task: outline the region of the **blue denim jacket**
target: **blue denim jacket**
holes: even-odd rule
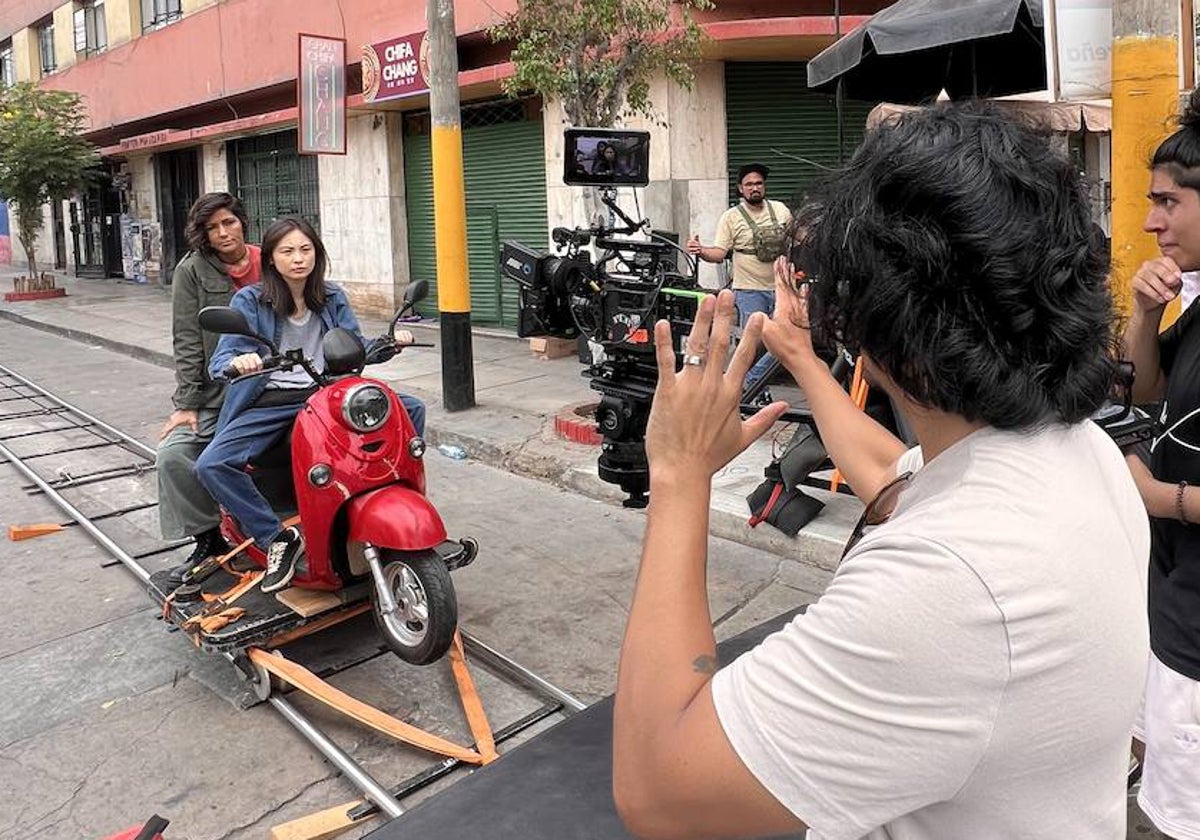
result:
[[[264,336],[269,336],[277,346],[282,336],[282,325],[272,307],[262,300],[261,285],[255,285],[238,290],[229,304],[244,315],[251,329]],[[264,375],[246,378],[231,384],[227,389],[218,420],[218,428],[223,428],[229,421],[254,404],[266,386],[269,376]],[[365,347],[367,343],[362,334],[357,320],[343,291],[337,286],[327,283],[327,296],[325,304],[318,314],[322,324],[322,335],[337,326],[351,331]],[[248,353],[268,354],[268,349],[254,338],[234,334],[226,334],[221,336],[209,365],[209,375],[218,378],[236,356]]]

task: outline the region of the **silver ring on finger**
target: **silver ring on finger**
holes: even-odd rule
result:
[[[701,354],[684,354],[682,358],[682,363],[686,366],[701,366],[704,362],[704,356]]]

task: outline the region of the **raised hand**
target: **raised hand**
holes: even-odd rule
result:
[[[658,383],[646,432],[646,448],[652,483],[657,479],[706,481],[771,428],[788,406],[783,402],[775,402],[743,422],[738,410],[744,377],[752,364],[765,319],[758,313],[750,319],[731,361],[728,348],[735,314],[733,293],[725,289],[716,297],[708,296],[700,303],[692,332],[685,346],[683,364],[678,373],[668,321],[660,321],[654,326],[658,371]]]

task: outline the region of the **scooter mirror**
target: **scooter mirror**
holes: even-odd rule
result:
[[[395,328],[401,317],[418,303],[427,297],[429,289],[429,284],[427,280],[421,279],[409,283],[404,292],[402,300],[402,305],[389,324],[387,335],[394,336]]]
[[[335,328],[328,331],[322,339],[322,347],[325,363],[324,373],[334,376],[357,372],[362,369],[365,363],[365,351],[356,337],[344,328]]]
[[[207,331],[225,334],[237,334],[257,338],[258,336],[249,326],[243,314],[234,308],[225,306],[208,306],[200,310],[198,318],[201,328]]]
[[[403,298],[406,307],[410,307],[422,301],[427,297],[429,289],[428,281],[424,279],[420,279],[411,283],[406,287]]]

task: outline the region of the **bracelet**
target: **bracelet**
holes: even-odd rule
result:
[[[1184,507],[1184,495],[1185,489],[1189,486],[1187,480],[1182,480],[1178,482],[1175,498],[1175,508],[1178,521],[1185,526],[1190,524],[1186,517]]]

